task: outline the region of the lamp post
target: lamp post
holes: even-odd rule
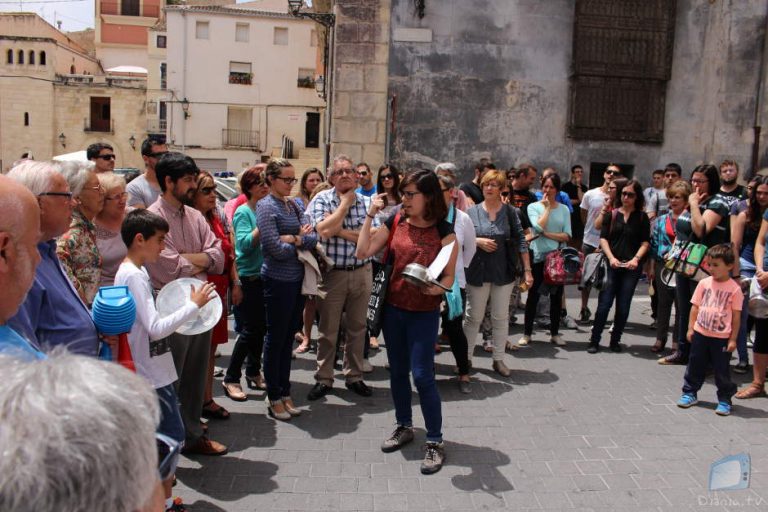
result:
[[[185,120],[189,118],[190,117],[189,110],[190,102],[185,96],[181,102],[181,106],[183,111],[184,118]]]
[[[329,54],[332,43],[333,32],[336,21],[336,16],[332,13],[325,13],[307,12],[302,10],[304,4],[303,0],[287,0],[289,12],[293,17],[300,18],[310,19],[325,27],[324,36],[324,47],[323,64],[325,76],[318,77],[316,84],[316,91],[321,98],[326,102],[326,110],[324,128],[324,170],[327,170],[330,160],[330,136],[331,130],[333,73],[331,68],[333,64]],[[328,93],[330,91],[330,98]]]

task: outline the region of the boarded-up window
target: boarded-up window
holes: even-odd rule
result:
[[[573,46],[573,73],[571,81],[569,136],[580,139],[607,140],[622,140],[642,142],[663,142],[666,83],[670,79],[674,36],[676,0],[577,0]]]

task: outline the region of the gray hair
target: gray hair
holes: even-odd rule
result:
[[[0,510],[7,512],[39,511],[44,512],[65,512],[107,510],[118,512],[131,512],[141,509],[148,501],[158,481],[155,430],[159,416],[157,396],[147,381],[118,365],[55,350],[44,360],[27,361],[0,355],[0,374],[4,377],[0,390],[0,473],[2,480],[0,495]]]
[[[68,161],[61,161],[57,163],[60,172],[65,178],[69,185],[71,191],[74,197],[78,197],[82,191],[95,166],[94,162]]]
[[[50,161],[41,161],[25,160],[15,166],[6,175],[27,188],[36,196],[49,191],[52,185],[52,181],[54,176],[59,173],[58,162]]]
[[[455,181],[453,177],[449,176],[438,176],[439,181],[445,185],[447,189],[453,189],[455,186]]]
[[[355,165],[351,158],[348,155],[344,154],[339,154],[334,157],[332,164],[331,169],[331,170],[335,169],[337,163],[344,161],[345,161],[352,165],[353,166]]]
[[[97,176],[98,180],[105,192],[115,188],[121,187],[125,190],[126,184],[126,180],[122,175],[112,172],[98,173]]]
[[[457,167],[453,163],[449,162],[444,162],[436,165],[433,172],[437,173],[441,171],[448,172],[454,177],[456,176],[458,171]]]

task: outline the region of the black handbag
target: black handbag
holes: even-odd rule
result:
[[[395,232],[400,219],[400,212],[398,212],[395,217],[387,242],[384,258],[384,263],[374,277],[368,304],[366,322],[370,336],[378,336],[381,331],[382,323],[382,316],[387,292],[394,264],[394,260],[390,246]]]

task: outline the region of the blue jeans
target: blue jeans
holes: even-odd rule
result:
[[[698,283],[680,274],[675,275],[676,283],[676,287],[675,291],[677,300],[676,321],[676,339],[678,343],[678,350],[684,359],[688,358],[690,351],[690,344],[687,339],[687,333],[691,308],[691,303],[690,301]]]
[[[260,374],[266,324],[263,285],[262,279],[250,279],[243,277],[242,284],[243,299],[241,303],[233,309],[240,315],[240,326],[239,335],[236,341],[224,381],[228,383],[240,383],[243,363],[247,356],[248,360],[246,376],[253,378]]]
[[[266,308],[266,323],[267,327],[264,348],[263,362],[264,376],[267,388],[267,395],[271,401],[276,401],[283,397],[290,397],[290,377],[294,336],[297,331],[301,329],[304,298],[301,294],[302,282],[286,282],[264,277],[264,300]]]
[[[605,286],[600,292],[598,299],[598,306],[591,335],[590,344],[599,345],[602,333],[606,323],[609,312],[615,300],[616,306],[613,328],[610,338],[610,345],[616,345],[620,342],[626,323],[635,289],[641,273],[641,266],[633,270],[622,268],[609,268],[607,282]]]
[[[411,372],[417,389],[427,432],[426,439],[431,442],[442,442],[442,423],[441,402],[434,374],[434,341],[437,337],[440,314],[439,310],[424,312],[409,311],[387,304],[384,309],[382,330],[386,344],[388,361],[390,366],[390,387],[395,408],[397,425],[409,427],[413,425],[411,404],[412,390],[410,376]]]
[[[158,398],[160,409],[160,422],[156,431],[180,443],[184,443],[185,439],[185,430],[180,411],[178,398],[173,383],[155,390]]]

